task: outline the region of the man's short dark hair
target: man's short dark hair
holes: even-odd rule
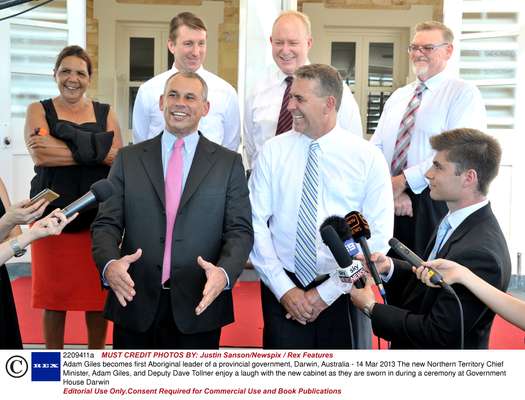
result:
[[[343,84],[342,79],[338,71],[334,68],[328,65],[322,64],[310,64],[298,68],[294,74],[297,79],[317,80],[319,84],[318,87],[319,91],[316,95],[321,96],[333,96],[336,101],[336,111],[338,111],[341,104],[343,89]]]
[[[175,16],[170,22],[169,37],[174,44],[176,42],[177,32],[178,28],[182,26],[186,26],[191,29],[196,30],[202,30],[207,32],[207,28],[202,20],[191,12],[182,12]]]
[[[205,81],[200,75],[195,72],[183,71],[178,71],[170,76],[166,81],[163,92],[164,94],[166,91],[166,89],[170,80],[176,76],[181,76],[186,78],[199,80],[202,86],[202,100],[205,101],[207,100],[208,92],[208,87]]]
[[[476,129],[460,128],[444,132],[430,138],[430,142],[433,149],[437,151],[447,151],[447,160],[454,163],[456,167],[456,174],[458,175],[467,170],[472,169],[476,171],[478,179],[478,191],[484,195],[487,195],[489,186],[492,181],[498,174],[502,151],[499,143],[495,138]]]

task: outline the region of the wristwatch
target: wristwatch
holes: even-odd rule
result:
[[[365,305],[362,310],[365,315],[369,318],[373,317],[372,316],[373,309],[376,303],[375,301]]]
[[[14,257],[20,257],[24,255],[27,251],[25,248],[21,248],[20,246],[17,238],[14,238],[9,242],[10,246],[14,253]]]

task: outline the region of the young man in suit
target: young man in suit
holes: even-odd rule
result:
[[[495,139],[477,130],[462,128],[445,132],[430,139],[432,147],[437,153],[434,158],[432,167],[426,173],[432,199],[445,201],[450,211],[444,218],[425,249],[425,259],[445,258],[467,266],[472,272],[504,292],[508,286],[511,270],[510,257],[504,236],[492,211],[487,196],[489,184],[497,175],[501,158],[501,148]],[[429,288],[419,281],[408,263],[375,254],[376,265],[384,280],[389,305],[376,303],[369,283],[364,289],[354,289],[351,293],[352,300],[356,306],[370,315],[375,334],[391,342],[393,348],[458,348],[461,342],[458,305],[452,294],[444,289]],[[462,285],[453,285],[463,307],[464,337],[464,347],[470,349],[487,348],[494,314],[473,294]]]
[[[139,144],[121,149],[112,167],[109,178],[115,187],[115,194],[103,204],[92,227],[93,241],[93,255],[105,283],[111,288],[105,308],[105,316],[114,322],[113,348],[218,348],[221,327],[234,321],[231,289],[244,266],[253,243],[250,205],[246,181],[240,155],[209,141],[197,130],[200,120],[209,110],[206,82],[195,72],[178,72],[167,80],[160,105],[165,121],[165,128],[160,135]]]

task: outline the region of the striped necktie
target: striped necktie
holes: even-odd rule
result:
[[[391,176],[397,176],[407,167],[407,155],[410,144],[411,136],[415,122],[415,114],[420,105],[423,92],[427,89],[423,82],[420,82],[415,91],[409,103],[401,121],[398,133],[391,165]]]
[[[293,81],[293,76],[289,76],[285,78],[286,84],[286,88],[283,96],[282,103],[279,115],[278,122],[275,135],[278,135],[284,132],[286,132],[292,129],[292,114],[288,111],[287,107],[289,102],[289,98],[290,88]]]
[[[317,216],[319,177],[318,153],[320,148],[318,142],[311,142],[309,149],[308,156],[303,181],[303,185],[300,205],[298,214],[296,244],[294,263],[295,265],[295,273],[302,285],[306,287],[317,275]]]
[[[436,235],[436,239],[432,250],[429,256],[428,260],[432,260],[436,258],[437,254],[444,245],[447,234],[451,228],[451,226],[446,216],[440,224]]]

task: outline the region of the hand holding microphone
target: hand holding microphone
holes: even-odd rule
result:
[[[61,212],[68,218],[74,214],[82,211],[82,210],[96,202],[98,203],[106,201],[112,195],[114,190],[113,186],[109,180],[105,179],[101,179],[93,184],[88,192],[84,195],[67,206]]]
[[[401,258],[417,268],[425,264],[423,260],[408,248],[396,238],[393,238],[388,241],[390,246]],[[429,266],[427,266],[428,270],[428,274],[427,275],[431,283],[438,286],[444,287],[447,285],[444,281],[442,277],[439,273]]]

